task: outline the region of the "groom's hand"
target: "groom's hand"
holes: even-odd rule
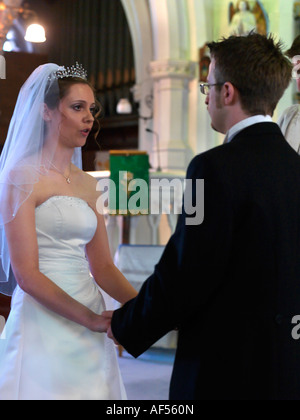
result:
[[[119,344],[115,338],[112,332],[111,327],[112,326],[110,326],[107,331],[107,334],[108,338],[112,339],[116,345],[120,345]]]
[[[113,335],[111,328],[111,326],[110,325],[107,331],[107,334],[108,338],[112,339],[116,345],[120,345],[119,344]],[[102,316],[110,320],[111,321],[114,311],[104,311],[102,314]]]
[[[105,311],[101,314],[102,316],[111,320],[113,315],[114,311],[110,311],[112,310],[108,311]]]

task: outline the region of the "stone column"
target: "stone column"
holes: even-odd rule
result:
[[[189,88],[190,82],[196,78],[197,66],[197,62],[178,60],[152,61],[149,66],[149,72],[153,81],[154,97],[154,113],[153,130],[158,134],[159,140],[159,147],[161,166],[163,170],[185,170],[189,161],[191,160],[193,153],[189,146]],[[155,168],[157,165],[157,143],[153,137],[152,160]]]

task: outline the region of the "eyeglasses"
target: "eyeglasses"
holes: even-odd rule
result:
[[[207,95],[208,95],[211,87],[216,86],[222,86],[225,84],[223,83],[218,83],[212,84],[204,83],[200,83],[200,90],[202,94]]]

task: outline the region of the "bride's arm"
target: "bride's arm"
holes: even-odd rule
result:
[[[86,307],[75,300],[39,271],[39,266],[38,247],[35,223],[35,203],[32,197],[29,197],[25,203],[21,206],[14,220],[4,226],[9,247],[12,268],[16,279],[19,285],[24,291],[50,310],[93,331],[102,332],[107,331],[109,321],[91,311]]]
[[[92,275],[97,283],[106,293],[119,302],[123,304],[135,297],[137,293],[127,280],[114,264],[111,256],[105,223],[102,215],[97,213],[96,213],[98,221],[97,230],[91,242],[86,245],[86,252],[89,262]]]

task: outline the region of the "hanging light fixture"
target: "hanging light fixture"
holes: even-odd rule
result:
[[[118,103],[117,106],[116,110],[118,114],[131,114],[132,112],[132,106],[130,102],[127,98],[121,98]]]
[[[45,30],[40,24],[36,24],[36,23],[28,26],[24,39],[29,42],[34,43],[42,43],[46,41]]]
[[[116,109],[117,113],[120,114],[131,114],[132,112],[132,106],[128,98],[121,98],[118,102]],[[151,115],[147,116],[143,116],[139,114],[139,118],[144,120],[144,123],[145,121],[153,119],[153,96],[152,94],[148,94],[145,98],[145,103],[150,111],[151,111]]]

